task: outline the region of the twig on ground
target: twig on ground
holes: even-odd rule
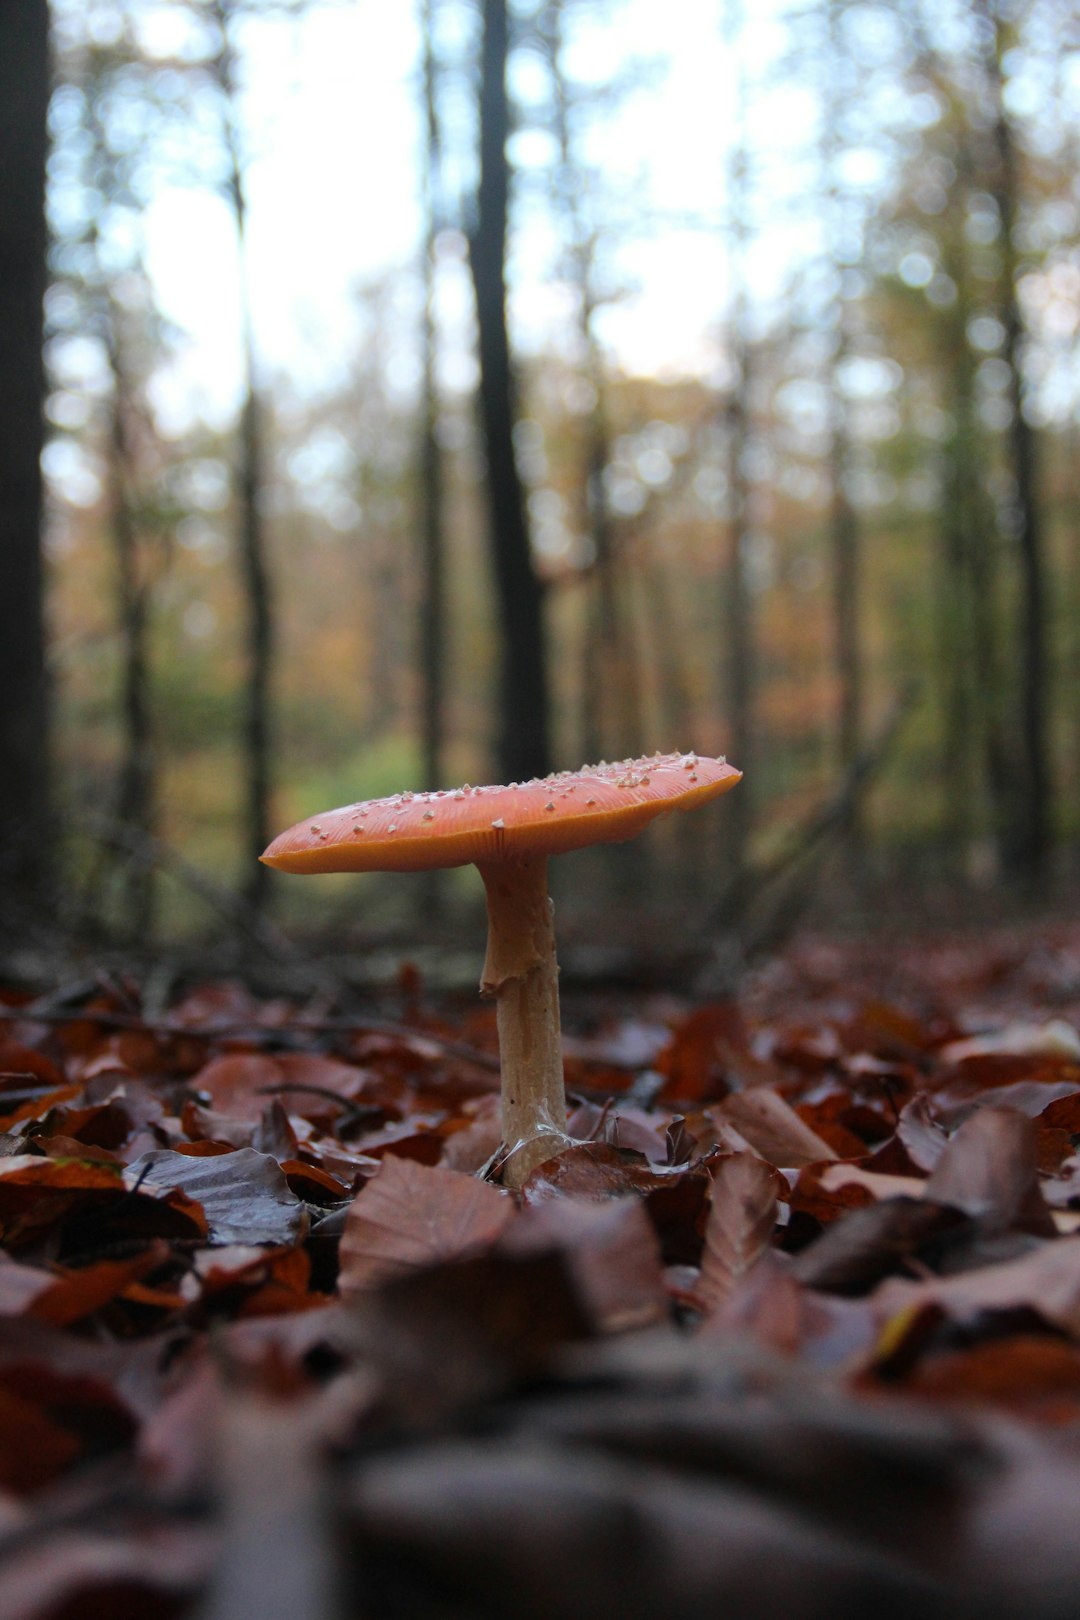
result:
[[[157,836],[113,818],[95,816],[81,827],[106,846],[126,853],[134,860],[147,861],[167,872],[201,899],[224,920],[277,960],[292,961],[299,959],[300,949],[274,924],[240,894],[220,880],[211,876]]]
[[[920,692],[919,682],[911,681],[898,691],[877,733],[842,776],[831,795],[797,826],[783,849],[769,860],[745,865],[724,888],[705,921],[704,934],[712,940],[707,961],[696,980],[697,988],[715,990],[717,980],[726,985],[733,973],[732,955],[742,963],[776,949],[788,937],[810,900],[819,874],[820,860],[834,839],[849,826],[854,812],[888,760]]]

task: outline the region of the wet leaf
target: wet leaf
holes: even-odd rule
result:
[[[301,1234],[305,1224],[303,1205],[292,1191],[275,1160],[246,1147],[229,1154],[195,1158],[166,1149],[145,1154],[126,1169],[124,1180],[129,1187],[148,1193],[166,1194],[177,1188],[200,1206],[207,1220],[211,1243],[249,1242],[254,1244],[291,1242]]]
[[[643,1154],[602,1142],[578,1142],[538,1166],[526,1180],[522,1193],[525,1203],[536,1204],[553,1197],[570,1196],[599,1199],[622,1196],[631,1191],[646,1193],[677,1183],[685,1173],[685,1169],[651,1164]]]

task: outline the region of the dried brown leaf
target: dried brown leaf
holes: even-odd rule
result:
[[[667,1306],[659,1239],[641,1198],[632,1195],[598,1201],[570,1197],[554,1199],[526,1210],[500,1245],[500,1252],[518,1254],[556,1248],[565,1258],[569,1272],[595,1326],[601,1331],[614,1332],[646,1326],[666,1318]]]
[[[791,1208],[810,1215],[826,1225],[844,1211],[868,1206],[880,1200],[898,1197],[921,1197],[927,1184],[919,1178],[887,1174],[868,1170],[857,1164],[832,1162],[809,1165],[801,1171],[790,1197]]]
[[[777,1171],[753,1153],[738,1153],[720,1159],[713,1178],[710,1208],[704,1235],[704,1253],[697,1291],[706,1310],[714,1311],[769,1248],[777,1217],[778,1198],[787,1193],[787,1184]]]
[[[201,1207],[209,1226],[210,1243],[280,1244],[294,1242],[304,1229],[304,1206],[291,1190],[276,1160],[246,1147],[231,1153],[198,1158],[166,1150],[151,1151],[133,1162],[124,1174],[128,1185],[145,1193],[166,1194],[177,1188]]]
[[[906,1390],[939,1399],[993,1404],[1043,1421],[1074,1422],[1080,1417],[1080,1350],[1050,1334],[1017,1334],[1003,1340],[992,1340],[954,1353],[925,1357],[905,1381]]]
[[[987,1107],[969,1117],[950,1140],[924,1188],[926,1196],[940,1203],[950,1204],[979,1220],[989,1230],[1019,1229],[1050,1235],[1055,1229],[1039,1189],[1037,1169],[1037,1130],[1031,1120],[1012,1110]]]
[[[947,1134],[935,1115],[925,1094],[919,1092],[901,1109],[896,1134],[914,1166],[928,1173],[935,1168],[948,1142]]]
[[[1030,1306],[1051,1322],[1074,1334],[1080,1334],[1080,1237],[1067,1237],[1045,1243],[1019,1258],[924,1282],[911,1282],[897,1278],[886,1281],[875,1292],[872,1300],[882,1319],[892,1318],[903,1312],[909,1316],[931,1304],[962,1320],[985,1310],[1001,1311]]]
[[[343,1292],[357,1291],[436,1262],[459,1258],[490,1247],[516,1213],[510,1196],[491,1185],[451,1170],[391,1155],[356,1197],[348,1213],[340,1248],[340,1284]]]
[[[30,1314],[40,1320],[61,1327],[83,1320],[112,1301],[132,1284],[138,1283],[168,1257],[168,1247],[160,1241],[142,1254],[122,1261],[103,1261],[75,1270],[53,1280],[51,1286],[30,1304]]]
[[[791,1106],[775,1090],[762,1086],[729,1096],[715,1112],[733,1125],[761,1157],[778,1168],[796,1168],[819,1161],[838,1158],[831,1146],[805,1123]]]
[[[846,1212],[794,1258],[793,1271],[800,1281],[813,1288],[842,1295],[860,1295],[919,1255],[921,1247],[965,1221],[957,1209],[922,1198],[900,1195]]]

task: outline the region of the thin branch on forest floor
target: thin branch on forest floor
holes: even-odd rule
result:
[[[914,708],[921,686],[912,680],[899,689],[877,733],[847,769],[830,796],[806,816],[781,851],[770,860],[748,865],[734,875],[712,908],[703,929],[714,941],[698,985],[709,984],[719,968],[723,975],[723,940],[737,939],[739,956],[744,960],[777,949],[790,934],[809,901],[818,876],[818,863],[831,842],[850,824],[852,816],[890,756],[903,727]],[[765,897],[779,885],[779,891],[770,904]],[[762,913],[755,925],[754,912]]]
[[[355,1102],[330,1088],[306,1082],[284,1082],[255,1088],[258,1095],[278,1096],[294,1092],[316,1096],[338,1105],[343,1110],[341,1119],[334,1122],[334,1131],[337,1135],[340,1127],[372,1120],[377,1116],[382,1117],[385,1111],[377,1105]]]
[[[22,1007],[0,1006],[0,1023],[29,1022],[60,1026],[67,1023],[88,1022],[106,1029],[141,1032],[167,1039],[188,1038],[209,1041],[246,1039],[261,1045],[272,1043],[288,1044],[291,1035],[373,1034],[428,1043],[449,1054],[496,1072],[499,1067],[498,1056],[431,1031],[389,1021],[363,1018],[292,1019],[287,1024],[266,1026],[249,1021],[239,1021],[200,1028],[172,1022],[167,1019],[151,1020],[128,1014],[95,1009],[58,1010],[54,1008],[39,1010],[31,1002]],[[613,1062],[608,1066],[621,1067],[619,1063]]]
[[[201,869],[156,835],[113,818],[95,816],[81,827],[106,846],[127,854],[130,860],[148,863],[173,876],[233,927],[277,960],[294,961],[300,957],[300,948],[274,924],[234,889]]]

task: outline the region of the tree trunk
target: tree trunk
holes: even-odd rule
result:
[[[750,433],[749,402],[751,356],[746,327],[745,255],[748,237],[748,221],[745,70],[740,56],[743,15],[740,0],[729,0],[725,8],[725,39],[729,52],[738,59],[734,138],[728,170],[728,262],[730,269],[730,310],[728,325],[732,382],[722,417],[726,440],[729,515],[727,529],[726,584],[722,637],[726,657],[723,684],[733,763],[745,773],[737,805],[725,826],[725,842],[733,873],[745,868],[754,807],[752,792],[742,792],[753,781],[754,745],[755,647],[748,562],[748,488],[747,457]]]
[[[845,485],[851,453],[843,406],[834,377],[832,395],[836,414],[832,427],[829,457],[831,490],[830,530],[833,568],[834,654],[838,682],[837,757],[840,775],[847,773],[860,753],[862,737],[862,670],[859,643],[859,568],[857,523]],[[857,807],[853,804],[847,834],[850,842],[858,843]]]
[[[265,904],[269,871],[258,859],[270,840],[270,799],[272,787],[272,745],[273,725],[271,687],[274,647],[272,593],[263,520],[259,502],[263,484],[263,414],[255,383],[249,315],[245,320],[245,398],[242,411],[236,476],[239,558],[247,611],[247,687],[243,730],[247,768],[244,844],[253,869],[247,874],[246,893],[253,905]]]
[[[423,257],[421,432],[419,452],[421,593],[419,623],[421,694],[422,783],[429,792],[444,786],[446,631],[445,540],[445,509],[443,467],[437,435],[439,412],[435,360],[435,243],[440,223],[439,192],[440,140],[436,93],[436,67],[432,42],[433,0],[422,0],[424,110],[426,127],[425,162],[425,201],[427,218]]]
[[[517,415],[516,385],[509,345],[505,272],[510,169],[505,148],[510,129],[506,74],[509,44],[506,0],[484,0],[480,88],[480,170],[477,215],[469,240],[469,256],[477,306],[480,370],[479,408],[487,463],[487,488],[490,540],[498,602],[501,651],[498,769],[507,780],[523,780],[550,771],[548,688],[541,585],[533,566],[521,483],[516,463],[512,434]]]
[[[4,288],[5,310],[0,329],[0,601],[4,616],[0,639],[0,905],[15,918],[42,898],[48,875],[48,717],[41,544],[42,493],[40,460],[43,438],[43,306],[46,242],[44,203],[47,110],[49,93],[48,7],[45,0],[9,0],[3,12],[3,48],[0,52],[0,147],[4,154],[4,183],[0,191],[0,284]]]
[[[846,487],[851,465],[851,444],[847,409],[841,387],[842,371],[850,352],[848,305],[841,281],[832,308],[832,342],[828,381],[830,409],[828,466],[831,490],[829,523],[832,559],[834,659],[838,690],[836,725],[837,763],[841,777],[850,771],[862,748],[863,677],[859,635],[859,541],[857,519]],[[846,90],[841,71],[843,45],[838,0],[827,0],[826,13],[828,55],[831,64],[826,95],[822,153],[830,232],[830,263],[839,281],[843,273],[836,250],[841,235],[843,203],[839,167],[844,148],[841,98]],[[861,844],[858,801],[853,798],[845,834],[853,852]]]
[[[273,595],[261,498],[264,482],[264,413],[258,391],[255,347],[247,269],[247,210],[235,107],[236,91],[233,51],[228,32],[229,0],[215,0],[214,14],[221,30],[222,46],[213,66],[223,100],[223,119],[228,161],[227,188],[236,226],[241,285],[243,397],[234,474],[238,558],[246,611],[246,677],[242,731],[246,781],[242,808],[245,893],[252,906],[266,905],[270,871],[258,859],[270,839],[270,801],[272,786],[273,723],[272,680],[275,647]]]
[[[117,311],[111,310],[109,356],[114,388],[111,413],[112,535],[116,568],[117,610],[122,651],[121,698],[123,749],[117,796],[117,819],[136,833],[149,836],[155,832],[154,754],[149,692],[149,594],[139,557],[139,541],[133,499],[137,457],[130,428],[131,391],[116,323]],[[146,942],[153,928],[153,868],[128,852],[118,852],[126,864],[124,921],[133,938]]]
[[[1036,434],[1024,415],[1023,384],[1024,328],[1018,293],[1018,257],[1016,231],[1020,186],[1015,140],[1004,97],[1003,57],[1008,46],[1000,13],[983,0],[978,7],[993,26],[992,42],[984,53],[993,109],[992,136],[996,171],[991,189],[998,207],[1002,234],[1002,265],[999,315],[1006,333],[1002,353],[1009,370],[1008,398],[1013,411],[1008,436],[1010,461],[1015,484],[1014,521],[1021,584],[1018,659],[1020,671],[1019,753],[1022,763],[1017,800],[1018,817],[1013,855],[1017,875],[1036,885],[1044,878],[1051,837],[1051,778],[1048,742],[1049,704],[1046,629],[1044,542],[1039,497]]]
[[[946,837],[960,851],[977,828],[981,791],[985,792],[998,861],[1006,866],[1014,819],[1014,774],[1007,739],[1001,647],[1001,593],[998,522],[986,477],[989,452],[979,420],[976,392],[976,361],[967,331],[978,301],[965,225],[969,193],[981,188],[965,106],[928,46],[924,46],[925,59],[935,66],[935,78],[951,101],[949,117],[959,132],[955,147],[956,176],[943,223],[942,266],[956,288],[955,301],[943,316],[939,343],[943,401],[952,428],[943,449],[941,560],[941,589],[938,602],[939,652],[944,719],[942,773],[946,788]]]

